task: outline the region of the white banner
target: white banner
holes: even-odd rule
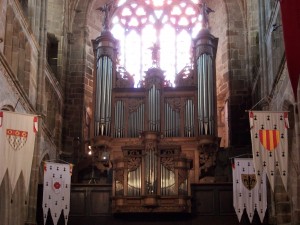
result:
[[[43,204],[44,224],[46,224],[47,216],[50,208],[50,214],[52,218],[54,225],[56,225],[58,221],[63,209],[65,224],[67,224],[68,220],[70,204],[70,190],[72,170],[73,164],[64,164],[49,162],[45,162],[44,167],[44,181],[43,200]]]
[[[244,210],[246,210],[250,222],[252,222],[254,215],[256,209],[259,216],[261,223],[263,223],[264,218],[267,207],[267,201],[266,174],[264,173],[260,176],[256,176],[254,167],[252,159],[237,159],[237,157],[234,161],[233,170],[233,204],[240,223]]]
[[[35,143],[35,139],[37,131],[37,116],[34,115],[22,114],[6,111],[0,111],[0,156],[0,184],[1,184],[7,169],[13,193],[17,182],[22,172],[24,178],[26,194],[28,192],[31,170],[33,156]]]
[[[252,148],[254,164],[258,177],[265,169],[272,189],[274,191],[275,173],[278,167],[285,188],[287,191],[288,157],[288,141],[287,128],[289,128],[288,117],[288,112],[270,112],[254,111],[250,111],[249,116],[251,132]]]

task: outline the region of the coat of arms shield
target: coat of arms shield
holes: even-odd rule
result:
[[[241,177],[243,185],[249,190],[252,190],[256,185],[257,181],[256,179],[256,175],[254,174],[241,174]]]

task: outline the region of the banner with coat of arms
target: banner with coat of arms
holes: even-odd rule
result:
[[[30,179],[31,169],[34,150],[36,134],[38,129],[38,117],[35,115],[21,114],[13,112],[5,111],[0,111],[0,155],[1,153],[0,162],[0,185],[7,170],[13,193],[17,182],[22,171],[24,180],[26,193],[28,192]]]
[[[255,171],[253,164],[253,160],[245,158],[235,158],[233,166],[233,204],[240,223],[240,221],[245,210],[251,223],[254,217],[255,209],[259,216],[261,223],[263,223],[264,218],[267,207],[267,196],[266,177],[266,173],[262,172],[261,176],[256,176]]]
[[[50,162],[45,162],[44,167],[44,179],[43,200],[43,204],[44,224],[46,224],[49,208],[50,210],[50,214],[52,218],[54,225],[56,225],[59,219],[62,212],[63,211],[65,223],[66,225],[68,221],[69,212],[70,208],[70,191],[71,179],[73,164],[65,164]]]
[[[253,111],[249,112],[250,127],[254,165],[258,176],[265,170],[271,186],[272,190],[274,190],[275,174],[276,170],[278,169],[284,185],[284,186],[287,191],[288,158],[288,140],[287,129],[289,128],[288,117],[288,112],[273,112]]]

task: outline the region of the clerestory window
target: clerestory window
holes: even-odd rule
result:
[[[165,71],[165,79],[174,84],[175,75],[187,66],[192,64],[191,60],[192,53],[191,48],[192,38],[196,36],[202,27],[202,17],[200,7],[198,0],[188,0],[184,1],[176,0],[119,0],[117,3],[117,8],[112,19],[112,25],[111,30],[115,38],[120,41],[119,56],[119,66],[124,67],[132,75],[134,75],[135,87],[143,78],[146,70],[152,67],[159,67]]]

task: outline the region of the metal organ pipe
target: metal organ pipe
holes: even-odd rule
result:
[[[96,93],[95,110],[95,135],[99,135],[100,121],[100,116],[101,106],[100,102],[101,104],[100,98],[101,100],[101,82],[102,82],[100,74],[101,74],[102,63],[99,63],[99,62],[101,59],[98,62],[97,70],[96,81]]]
[[[102,80],[103,79],[102,87],[103,91],[103,97],[101,103],[102,104],[101,111],[101,125],[100,123],[101,128],[101,132],[100,134],[101,136],[104,135],[104,127],[106,122],[105,119],[105,112],[106,100],[106,92],[107,86],[106,82],[107,78],[107,56],[104,56],[103,65],[103,70],[102,72],[103,76]]]
[[[180,124],[180,113],[172,108],[169,104],[169,103],[166,102],[164,105],[164,109],[165,127],[165,131],[164,133],[166,137],[174,137],[179,136]]]
[[[198,92],[198,107],[197,111],[198,115],[198,135],[216,135],[216,123],[215,125],[216,117],[216,104],[215,97],[216,93],[215,80],[215,63],[216,51],[218,43],[218,39],[211,35],[208,29],[203,29],[198,35],[194,41],[196,57],[197,84]]]
[[[155,87],[157,86],[153,85],[149,90],[148,95],[149,117],[149,130],[152,131],[160,131],[160,90]]]
[[[156,127],[156,131],[160,131],[160,106],[161,108],[160,99],[160,90],[156,90],[157,98],[156,104],[157,106],[157,115],[156,122],[157,126]]]
[[[168,116],[168,110],[167,103],[163,104],[165,105],[165,135],[164,133],[165,137],[168,137],[168,119],[167,114]]]
[[[141,132],[144,131],[144,104],[141,104],[137,109],[136,111],[130,112],[129,119],[129,136],[132,137],[138,137]]]
[[[113,67],[112,62],[110,59],[108,62],[108,68],[111,68],[108,71],[108,78],[107,91],[108,99],[107,97],[108,102],[108,106],[106,107],[107,111],[107,119],[106,117],[107,124],[106,135],[109,136],[111,131],[111,119],[112,105],[111,107],[112,99],[112,69]]]
[[[198,62],[198,91],[199,101],[198,108],[199,130],[199,135],[214,135],[214,104],[215,106],[214,97],[214,90],[212,62],[212,57],[206,54],[204,54],[199,57]]]
[[[215,120],[214,122],[215,115],[214,104],[215,106],[214,93],[213,86],[214,88],[213,76],[213,69],[212,60],[210,56],[207,63],[208,67],[208,75],[209,79],[208,86],[211,87],[212,90],[209,91],[209,125],[209,129],[212,135],[213,133],[214,135]]]
[[[190,100],[191,102],[191,106],[192,104],[191,109],[191,118],[190,122],[191,120],[190,124],[192,135],[193,137],[195,135],[194,131],[195,127],[194,125],[195,123],[194,119],[195,109],[194,102],[193,104],[192,100]]]
[[[203,134],[203,104],[204,106],[203,94],[200,88],[202,88],[203,84],[203,79],[200,72],[202,67],[201,58],[200,58],[197,63],[198,65],[198,103],[199,101],[198,107],[198,111],[199,129],[199,134]]]
[[[124,102],[122,101],[117,101],[115,104],[115,132],[114,136],[120,138],[124,137]]]
[[[95,117],[95,136],[102,135],[110,135],[111,109],[111,100],[112,78],[112,60],[107,56],[101,56],[98,61],[96,88],[96,92]]]

